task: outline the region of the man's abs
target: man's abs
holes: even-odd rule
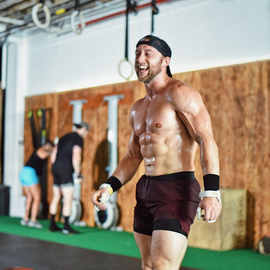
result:
[[[194,160],[197,146],[196,143],[186,139],[182,137],[178,134],[157,134],[149,132],[145,132],[140,138],[140,145],[141,153],[144,159],[145,169],[146,175],[150,175],[152,176],[184,171],[195,171]]]

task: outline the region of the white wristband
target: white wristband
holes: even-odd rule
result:
[[[110,193],[111,196],[113,194],[113,190],[111,185],[107,183],[103,183],[99,188],[99,189],[104,188],[106,188]]]
[[[220,203],[222,203],[221,198],[221,194],[219,190],[215,191],[211,190],[205,190],[207,191],[200,192],[199,195],[200,198],[207,197],[213,197],[217,198]]]

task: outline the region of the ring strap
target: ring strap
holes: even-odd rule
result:
[[[205,190],[207,191],[203,191],[199,193],[199,197],[201,198],[206,197],[216,197],[220,203],[222,203],[221,198],[221,194],[219,190],[215,191],[211,190]]]

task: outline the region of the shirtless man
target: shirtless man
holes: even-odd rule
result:
[[[169,67],[171,51],[166,42],[154,36],[146,36],[138,42],[136,48],[135,69],[139,80],[145,84],[146,96],[135,103],[130,114],[130,121],[132,133],[126,155],[120,162],[113,174],[93,195],[92,200],[95,206],[102,210],[106,210],[106,202],[111,194],[132,179],[141,162],[144,161],[145,173],[137,183],[136,194],[137,202],[134,213],[134,237],[141,253],[143,270],[179,270],[182,261],[187,247],[187,237],[198,206],[205,211],[203,219],[210,222],[218,218],[221,212],[221,204],[219,198],[219,162],[217,145],[214,141],[210,117],[198,92],[180,81],[173,79]],[[204,184],[206,192],[202,192],[199,199],[200,187],[194,175],[195,168],[194,163],[196,148],[198,144],[200,148],[202,169],[204,174]]]

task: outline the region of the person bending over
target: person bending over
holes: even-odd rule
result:
[[[153,269],[158,270],[179,270],[182,261],[187,247],[187,238],[197,210],[198,206],[205,211],[203,220],[212,222],[217,219],[221,212],[221,208],[219,188],[219,166],[218,149],[213,136],[210,117],[199,93],[179,80],[173,79],[169,67],[171,56],[171,49],[164,40],[149,35],[141,39],[136,45],[135,60],[135,69],[139,80],[145,84],[146,96],[134,103],[130,113],[130,121],[132,132],[129,142],[127,153],[119,163],[111,177],[92,195],[92,201],[97,208],[104,211],[106,207],[106,202],[111,194],[132,179],[141,162],[144,161],[145,173],[139,180],[136,189],[136,204],[134,212],[134,236],[141,254],[142,262],[142,269],[147,270]],[[203,171],[205,191],[200,194],[200,186],[194,175],[195,167],[194,162],[197,144],[200,148],[201,166]]]
[[[41,198],[41,189],[38,176],[42,175],[43,170],[46,160],[51,154],[53,150],[54,145],[51,141],[47,140],[45,144],[34,151],[25,165],[20,172],[19,178],[23,186],[24,194],[26,195],[25,214],[24,218],[19,223],[24,226],[28,226],[38,228],[42,228],[42,225],[37,221],[37,217],[39,209]],[[31,219],[29,219],[30,213],[31,211]]]
[[[75,131],[67,134],[60,138],[58,143],[55,147],[52,156],[52,172],[54,180],[53,189],[53,197],[49,209],[51,218],[50,223],[49,230],[53,232],[56,231],[62,231],[63,234],[78,233],[78,231],[74,230],[69,224],[69,217],[71,213],[71,208],[73,197],[74,187],[73,174],[75,171],[76,177],[79,181],[82,181],[81,168],[81,158],[83,146],[83,138],[86,137],[89,130],[89,124],[83,122],[79,124],[73,124],[77,127]],[[56,215],[59,203],[62,196],[64,200],[63,203],[62,214],[64,217],[64,228],[61,230],[57,225],[55,221],[55,215]]]

